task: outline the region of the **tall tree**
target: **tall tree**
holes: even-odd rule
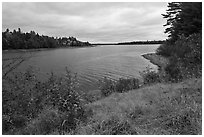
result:
[[[167,23],[163,26],[167,26],[165,33],[169,33],[169,37],[173,42],[177,40],[179,36],[183,35],[187,37],[188,36],[194,33],[198,33],[201,32],[202,28],[202,3],[200,2],[170,2],[172,3],[168,3],[168,8],[166,14],[162,14],[164,18],[165,18],[167,19]]]

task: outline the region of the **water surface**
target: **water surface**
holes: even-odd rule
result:
[[[46,50],[31,52],[27,52],[11,51],[3,52],[3,63],[10,58],[15,58],[20,56],[24,57],[28,57],[32,54],[32,57],[28,59],[19,66],[17,70],[20,71],[24,71],[30,66],[34,67],[38,77],[41,79],[47,78],[51,71],[58,75],[61,75],[65,73],[65,67],[67,66],[69,70],[77,74],[81,88],[85,90],[92,90],[98,88],[98,80],[104,78],[102,77],[107,77],[111,79],[116,80],[122,77],[126,78],[129,77],[140,77],[139,72],[145,69],[148,65],[156,69],[158,68],[147,60],[140,56],[145,53],[154,52],[159,45],[107,45],[105,46],[90,47],[80,48],[63,48]]]

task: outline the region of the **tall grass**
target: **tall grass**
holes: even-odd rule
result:
[[[159,83],[155,85],[148,86],[135,90],[123,93],[115,93],[110,96],[88,105],[89,109],[93,109],[93,115],[87,123],[80,125],[76,128],[75,134],[86,134],[121,135],[136,134],[145,135],[187,135],[202,134],[202,88],[201,79],[193,79],[185,82],[173,84],[163,84]]]

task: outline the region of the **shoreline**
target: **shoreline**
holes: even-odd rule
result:
[[[166,65],[167,66],[169,62],[168,58],[166,58],[160,55],[158,55],[155,53],[148,53],[141,55],[141,56],[148,60],[153,64],[158,66],[159,69],[164,70],[165,67],[166,69]]]

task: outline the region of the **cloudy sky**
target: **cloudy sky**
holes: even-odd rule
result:
[[[64,3],[10,3],[12,2],[6,3],[4,1],[2,8],[2,31],[5,31],[7,27],[11,30],[19,28],[24,32],[30,32],[30,30],[33,30],[41,35],[45,35],[57,37],[67,36],[73,36],[82,41],[96,42],[122,42],[126,41],[149,40],[162,40],[168,38],[164,33],[164,29],[163,24],[165,24],[166,20],[162,18],[161,14],[164,13],[167,8],[167,3],[163,2],[163,3],[154,2],[154,3],[147,2],[143,3],[134,2],[126,3],[125,2],[119,3],[114,2],[98,3],[87,2],[83,3],[82,2],[70,3],[72,2]]]

